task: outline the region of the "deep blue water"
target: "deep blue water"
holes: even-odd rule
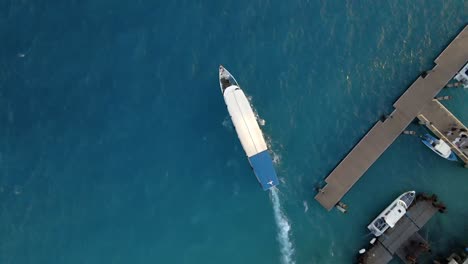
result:
[[[398,194],[409,189],[436,193],[448,205],[448,213],[434,218],[424,230],[436,253],[447,253],[450,247],[468,242],[467,170],[436,156],[413,137],[400,136],[343,199],[350,207],[350,213],[327,212],[314,201],[314,189],[381,116],[392,111],[392,104],[421,72],[432,67],[432,61],[468,21],[467,6],[463,1],[244,1],[60,1],[2,0],[0,7],[0,263],[208,263],[282,263],[271,197],[258,186],[233,129],[226,122],[228,116],[217,82],[217,65],[222,64],[234,74],[266,124],[263,129],[279,162],[276,167],[283,184],[279,187],[282,210],[291,225],[290,235],[296,263],[351,263],[356,253],[368,240],[366,225]],[[464,123],[468,123],[467,91],[461,88],[441,92],[455,97],[445,105]]]

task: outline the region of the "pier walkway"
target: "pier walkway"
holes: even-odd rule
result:
[[[383,122],[379,121],[372,128],[331,173],[325,180],[326,184],[314,198],[327,210],[331,210],[370,167],[405,129],[422,111],[466,63],[468,59],[468,26],[466,26],[459,34],[435,60],[436,66],[431,70],[426,72],[417,79],[394,104],[395,109],[387,119]]]

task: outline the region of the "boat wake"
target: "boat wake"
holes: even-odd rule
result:
[[[282,264],[294,264],[295,262],[293,259],[294,248],[289,236],[291,227],[286,216],[285,215],[282,210],[278,190],[274,186],[271,190],[271,195],[270,195],[273,206],[275,220],[278,230],[278,240],[280,244],[281,258]]]
[[[281,160],[281,159],[280,155],[279,155],[272,151],[272,160],[275,165],[279,165]]]
[[[223,121],[222,124],[222,126],[230,130],[231,131],[235,130],[234,129],[233,123],[232,122],[230,116],[226,116]]]
[[[279,195],[279,190],[275,187],[271,187],[270,197],[272,202],[275,220],[278,230],[277,238],[280,245],[281,259],[281,264],[295,264],[295,261],[293,259],[294,250],[293,245],[290,239],[290,233],[291,227],[288,220],[286,216],[282,210]],[[273,163],[277,166],[281,163],[281,156],[273,151],[271,138],[268,135],[264,134],[263,135],[266,141],[267,146],[270,151],[272,155],[272,159]],[[249,103],[257,121],[261,126],[265,125],[266,121],[260,117],[254,106],[252,104],[252,96],[246,96]],[[281,181],[284,183],[284,180]]]

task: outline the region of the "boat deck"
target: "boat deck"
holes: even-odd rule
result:
[[[371,248],[364,256],[365,263],[370,264],[384,264],[389,262],[393,259],[393,255],[396,254],[406,263],[406,256],[411,255],[416,257],[422,252],[419,243],[427,243],[417,232],[434,216],[438,209],[433,206],[431,201],[426,201],[418,201],[408,210],[406,215],[398,222],[394,228],[390,229],[383,235],[379,237],[374,247]]]
[[[383,122],[378,121],[363,138],[338,165],[325,180],[326,184],[314,198],[327,210],[331,210],[370,167],[383,153],[414,119],[420,114],[427,105],[431,104],[433,99],[468,61],[468,26],[466,26],[459,34],[435,60],[436,66],[418,78],[393,105],[395,109],[391,115]]]

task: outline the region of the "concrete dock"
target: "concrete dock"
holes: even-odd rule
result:
[[[407,260],[408,255],[416,258],[421,254],[425,252],[425,248],[420,245],[428,245],[428,242],[424,238],[419,235],[418,231],[434,216],[438,209],[432,205],[432,201],[426,200],[418,201],[411,207],[409,209],[406,214],[397,224],[394,228],[390,229],[383,235],[379,237],[375,245],[364,254],[361,259],[361,263],[372,264],[384,264],[390,262],[395,254],[405,263],[412,263]]]
[[[370,167],[405,129],[415,118],[419,116],[424,108],[426,111],[424,116],[435,116],[430,113],[426,113],[431,109],[426,107],[433,102],[433,98],[440,92],[455,75],[468,61],[468,25],[459,34],[435,60],[436,66],[431,70],[426,72],[419,77],[393,105],[395,109],[387,119],[383,122],[379,121],[372,128],[331,173],[325,180],[326,184],[314,198],[327,210],[331,210]]]

